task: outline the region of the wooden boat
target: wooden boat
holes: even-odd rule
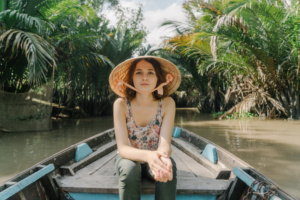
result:
[[[61,200],[65,199],[86,200],[102,199],[109,200],[115,200],[119,199],[118,190],[118,178],[115,173],[114,164],[114,159],[117,154],[117,150],[116,142],[110,136],[114,133],[114,129],[110,129],[63,150],[56,154],[40,162],[0,185],[0,200],[8,199],[13,200]],[[298,198],[288,193],[282,188],[267,177],[260,173],[248,164],[217,145],[187,130],[175,127],[173,131],[172,146],[173,151],[172,156],[176,162],[177,168],[177,195],[176,199],[193,200],[238,200],[247,197],[253,199],[265,199],[268,194],[272,200],[293,200]],[[145,178],[142,181],[142,200],[147,200],[154,199],[154,193],[155,189],[154,182]]]

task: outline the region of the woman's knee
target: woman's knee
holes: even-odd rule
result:
[[[120,181],[127,183],[129,183],[135,181],[140,181],[141,177],[141,166],[139,162],[135,162],[130,160],[124,159],[123,159],[119,162],[118,167],[119,171]]]

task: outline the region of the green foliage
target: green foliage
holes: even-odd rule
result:
[[[214,118],[216,118],[220,116],[226,112],[213,112],[212,110],[211,114],[212,113]]]
[[[290,7],[283,1],[255,0],[228,0],[224,1],[214,0],[209,1],[198,0],[186,1],[183,6],[186,10],[189,18],[187,22],[181,23],[173,20],[164,22],[162,26],[172,27],[178,34],[164,43],[167,51],[174,52],[187,59],[193,60],[200,76],[193,75],[194,80],[199,79],[198,82],[202,82],[201,78],[206,76],[209,81],[207,93],[203,92],[206,98],[202,108],[211,107],[207,110],[219,111],[228,110],[233,106],[241,101],[250,94],[256,94],[257,91],[270,95],[274,100],[270,105],[262,98],[257,99],[256,104],[249,107],[255,107],[258,113],[265,113],[273,107],[278,111],[283,109],[282,104],[285,104],[286,111],[288,111],[288,105],[293,104],[290,99],[294,98],[294,93],[300,92],[300,68],[299,59],[300,53],[299,32],[300,28],[299,17],[299,4],[294,1],[295,7]],[[278,98],[280,93],[283,98]],[[261,102],[263,106],[258,104],[257,102]]]
[[[245,118],[249,118],[258,117],[258,115],[250,112],[244,112],[242,111],[241,113],[237,112],[231,113],[233,114],[228,114],[226,117],[226,119],[232,119]],[[227,111],[223,112],[212,112],[214,118],[216,118],[226,113]]]
[[[72,0],[58,0],[48,1],[46,0],[36,5],[36,11],[29,14],[24,12],[23,5],[27,1],[12,1],[8,7],[11,9],[0,12],[0,22],[1,26],[0,33],[0,84],[4,85],[4,89],[8,91],[17,91],[22,92],[19,85],[39,85],[49,80],[52,76],[53,68],[56,68],[55,77],[56,82],[63,85],[67,84],[69,88],[88,87],[93,88],[99,93],[102,89],[107,90],[108,80],[108,76],[112,68],[121,62],[131,57],[141,46],[147,33],[145,29],[141,24],[143,18],[141,6],[138,10],[130,9],[125,9],[118,5],[118,0],[90,0],[86,1]],[[119,21],[117,27],[108,27],[109,21],[102,15],[97,15],[105,6],[116,11]]]

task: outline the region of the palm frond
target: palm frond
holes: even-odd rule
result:
[[[262,89],[258,89],[247,96],[240,102],[233,107],[222,115],[221,115],[216,119],[221,119],[227,115],[233,113],[233,112],[237,112],[240,114],[244,112],[249,112],[251,108],[255,107],[255,105],[263,103],[267,103],[267,101],[270,101],[274,108],[285,113],[286,115],[286,112],[284,108],[282,107],[281,103],[270,97],[270,95]]]
[[[21,53],[25,55],[27,59],[27,67],[29,71],[28,78],[28,82],[31,84],[39,84],[43,78],[46,79],[45,73],[48,69],[48,67],[56,67],[56,62],[54,58],[55,53],[54,49],[48,42],[38,35],[31,33],[13,29],[8,31],[2,34],[0,38],[0,42],[5,42],[5,51],[11,50],[11,54],[9,59],[13,59]]]
[[[84,20],[90,21],[91,20],[96,17],[96,13],[95,10],[90,7],[86,6],[80,4],[78,0],[65,0],[58,3],[49,9],[45,9],[44,13],[46,17],[50,20],[55,23],[56,22],[61,21],[66,19],[66,17],[72,17],[75,19],[79,16]]]
[[[46,29],[50,29],[52,32],[55,28],[54,24],[51,22],[47,22],[42,20],[38,17],[31,16],[27,14],[21,12],[17,10],[6,10],[2,12],[0,12],[0,21],[4,21],[6,29],[12,29],[19,28],[25,30],[30,30],[34,29],[39,33],[40,33]]]

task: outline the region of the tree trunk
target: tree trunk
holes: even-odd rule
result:
[[[211,86],[212,79],[211,77],[208,83],[209,92],[210,96],[210,101],[209,99],[210,107],[211,107],[213,112],[215,112],[215,93],[212,87]]]
[[[292,100],[291,105],[292,106],[293,118],[297,119],[296,114],[297,116],[296,103],[296,97],[295,99],[296,95],[295,94],[296,92],[294,87],[292,90],[291,96]]]
[[[280,92],[280,93],[282,101],[283,101],[283,105],[285,109],[287,114],[288,114],[289,117],[290,114],[289,103],[283,91]]]
[[[299,102],[300,104],[300,90],[298,90],[300,89],[296,90],[295,94],[296,106],[296,119],[299,119],[300,115],[300,107]]]
[[[97,116],[98,110],[99,109],[98,106],[98,99],[96,94],[95,96],[94,103],[94,107],[93,112],[94,116]]]
[[[290,84],[289,86],[288,95],[290,103],[290,119],[293,119],[295,116],[295,106],[294,101],[295,103],[293,84]]]
[[[228,103],[232,92],[235,90],[235,84],[232,89],[232,91],[230,86],[229,86],[224,97],[225,98],[224,103],[224,109],[226,109]]]
[[[88,113],[86,108],[87,108],[86,104],[87,106],[87,90],[85,87],[84,92],[84,99],[83,110],[84,110],[87,115]]]

